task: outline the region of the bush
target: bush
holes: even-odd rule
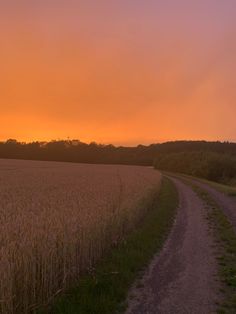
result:
[[[210,152],[179,152],[181,153],[159,154],[155,161],[155,168],[166,171],[177,172],[199,177],[218,182],[228,183],[236,178],[236,158],[230,155]]]

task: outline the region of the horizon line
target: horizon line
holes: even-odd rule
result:
[[[133,147],[144,146],[159,145],[167,143],[180,142],[197,142],[218,143],[223,143],[236,144],[236,141],[232,140],[221,140],[217,139],[213,140],[199,139],[173,139],[161,141],[156,141],[144,144],[143,143],[139,143],[131,145],[114,143],[105,143],[94,141],[87,142],[79,139],[74,138],[72,139],[70,138],[45,140],[30,140],[28,141],[20,140],[13,138],[9,138],[5,140],[0,140],[0,143],[5,143],[9,141],[15,141],[18,143],[22,144],[41,143],[63,142],[77,142],[83,144],[89,145],[94,144],[104,146],[111,146],[109,145],[116,147]]]

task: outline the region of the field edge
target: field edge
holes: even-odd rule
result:
[[[99,263],[92,273],[82,276],[80,282],[79,286],[56,298],[50,309],[38,311],[39,313],[76,314],[74,313],[87,314],[109,314],[117,312],[124,312],[127,306],[126,300],[129,290],[136,279],[140,276],[140,272],[147,267],[152,259],[161,249],[173,225],[178,204],[178,193],[173,183],[168,179],[164,177],[162,183],[160,191],[153,199],[152,206],[143,220],[142,224],[137,227],[131,234],[127,236],[124,242],[117,247],[112,249],[108,255]]]

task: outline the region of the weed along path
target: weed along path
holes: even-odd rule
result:
[[[236,196],[229,196],[219,191],[205,183],[198,180],[191,179],[191,183],[192,182],[197,186],[206,191],[216,202],[222,209],[229,220],[233,226],[235,231],[236,231]]]
[[[218,300],[219,283],[217,280],[218,267],[214,252],[214,241],[208,226],[206,205],[204,203],[191,188],[177,179],[172,179],[178,189],[180,200],[180,204],[177,215],[175,224],[163,250],[152,262],[141,281],[131,289],[128,304],[128,308],[126,314],[190,314],[200,314],[217,313],[216,300]]]

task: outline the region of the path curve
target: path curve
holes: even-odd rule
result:
[[[160,255],[155,258],[146,272],[142,280],[141,284],[131,290],[126,314],[190,314],[203,314],[216,313],[216,308],[215,301],[218,299],[217,292],[219,288],[216,280],[217,268],[217,263],[214,256],[213,241],[209,232],[206,217],[206,210],[203,201],[193,192],[191,188],[177,179],[172,179],[178,190],[180,198],[180,204],[174,226],[170,235]]]
[[[206,183],[204,183],[198,180],[190,179],[191,182],[203,189],[211,195],[216,202],[221,208],[224,212],[227,217],[232,224],[236,232],[236,197],[227,196],[227,195],[221,192],[210,186]]]

